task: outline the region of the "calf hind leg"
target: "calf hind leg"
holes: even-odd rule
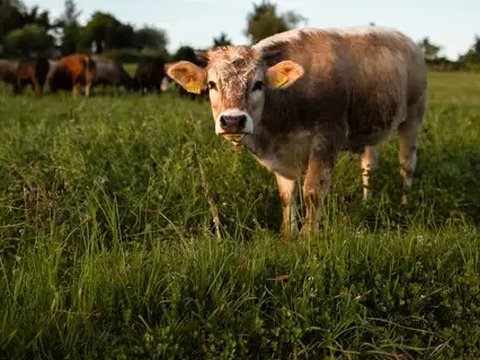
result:
[[[412,187],[412,179],[417,163],[418,136],[426,109],[426,101],[424,96],[417,103],[409,109],[408,115],[405,121],[399,125],[398,129],[399,139],[399,161],[401,166],[400,173],[404,180],[405,191]],[[407,204],[407,197],[405,192],[402,195],[401,204]]]
[[[300,233],[305,234],[318,230],[320,222],[320,210],[323,206],[324,200],[328,193],[331,181],[331,177],[334,161],[333,159],[315,159],[310,160],[303,186],[303,195],[306,208],[306,213],[305,222],[302,227]]]

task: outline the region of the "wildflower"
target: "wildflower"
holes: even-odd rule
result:
[[[92,315],[92,317],[97,318],[95,319],[100,319],[104,318],[104,314],[102,312],[98,311],[96,313],[95,311]]]

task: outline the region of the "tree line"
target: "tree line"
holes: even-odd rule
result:
[[[161,56],[167,61],[192,58],[194,49],[188,46],[181,46],[173,55],[167,51],[168,39],[167,32],[163,29],[151,26],[136,27],[131,24],[122,22],[110,13],[98,11],[94,12],[84,26],[79,23],[81,12],[74,0],[65,0],[62,14],[57,18],[53,18],[47,10],[41,10],[37,5],[29,8],[20,0],[0,0],[0,57],[13,58],[35,55],[43,55],[51,57],[57,57],[74,53],[102,54],[114,57],[124,62],[135,62],[144,54]],[[244,33],[252,44],[273,34],[291,29],[307,23],[307,19],[294,11],[279,13],[276,5],[266,0],[253,4],[253,8],[247,16]],[[480,37],[475,35],[472,47],[453,62],[440,55],[442,47],[432,42],[428,36],[418,41],[430,66],[443,70],[480,70]],[[222,32],[212,40],[212,46],[219,46],[233,44],[226,33]],[[376,26],[373,22],[369,26]]]

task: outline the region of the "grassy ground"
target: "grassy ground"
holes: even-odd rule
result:
[[[363,204],[359,163],[346,153],[337,164],[321,233],[283,245],[278,236],[281,212],[273,175],[261,167],[252,157],[215,136],[209,106],[177,98],[172,94],[146,96],[111,94],[72,99],[69,94],[48,95],[36,101],[30,92],[17,98],[0,89],[0,191],[0,359],[240,359],[479,359],[480,351],[480,76],[469,74],[430,74],[430,107],[420,139],[419,163],[408,207],[400,207],[401,179],[398,170],[396,137],[381,147],[380,168],[374,176],[375,199]],[[220,216],[222,241],[215,238],[211,211],[216,207]]]

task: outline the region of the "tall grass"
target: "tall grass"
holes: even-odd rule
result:
[[[350,154],[343,154],[337,165],[320,232],[282,245],[278,235],[281,213],[274,177],[243,150],[236,150],[215,135],[208,105],[177,98],[174,94],[151,95],[99,94],[89,99],[62,94],[35,100],[29,92],[17,98],[0,89],[0,160],[0,358],[9,359],[241,359],[478,359],[480,355],[480,142],[480,78],[477,74],[430,74],[429,109],[420,139],[419,162],[408,206],[402,208],[396,137],[381,147],[380,168],[374,175],[374,200],[363,203],[360,165]],[[213,207],[218,212],[221,240],[216,237]]]

